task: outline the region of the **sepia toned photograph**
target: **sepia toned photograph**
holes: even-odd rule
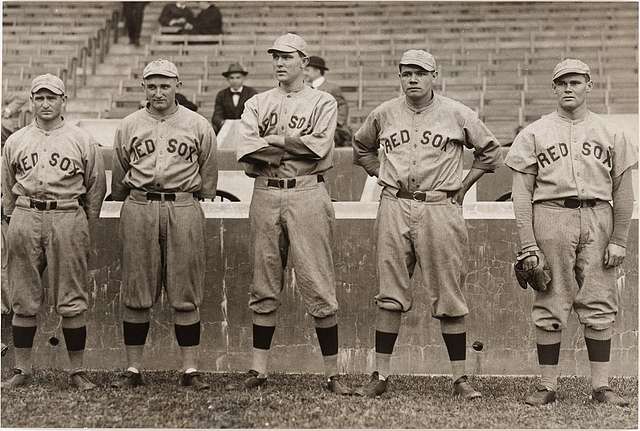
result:
[[[42,1],[2,1],[1,225],[2,229],[0,423],[1,428],[314,429],[638,429],[638,66],[638,2],[540,1]]]

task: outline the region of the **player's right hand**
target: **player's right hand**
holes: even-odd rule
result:
[[[535,256],[529,256],[522,261],[522,264],[523,270],[527,271],[531,270],[537,266],[538,262],[538,258]]]

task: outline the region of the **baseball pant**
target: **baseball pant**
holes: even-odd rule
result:
[[[23,316],[36,316],[43,301],[44,295],[42,281],[43,272],[48,266],[48,285],[53,291],[56,311],[63,317],[79,316],[87,310],[88,254],[90,245],[88,223],[84,209],[78,205],[78,200],[57,201],[57,209],[43,211],[30,207],[30,199],[20,195],[17,200],[8,230],[7,241],[8,251],[7,272],[13,310],[15,314]]]
[[[468,308],[462,291],[465,275],[464,257],[468,246],[468,234],[460,205],[452,203],[445,192],[427,192],[426,202],[397,198],[392,190],[385,188],[382,193],[376,221],[377,243],[377,266],[379,282],[379,293],[374,297],[379,308],[405,312],[411,310],[413,299],[410,280],[414,273],[415,265],[419,264],[432,307],[432,316],[437,318],[446,317],[460,317],[468,314]]]
[[[191,193],[174,193],[175,200],[148,200],[146,191],[132,190],[121,208],[120,223],[120,231],[123,247],[122,263],[123,279],[123,302],[126,307],[134,309],[150,309],[157,300],[164,284],[170,305],[177,311],[197,313],[202,300],[205,272],[205,243],[204,214],[200,205]]]
[[[335,278],[332,255],[332,241],[335,216],[333,206],[324,184],[318,182],[316,175],[297,177],[295,188],[283,189],[266,186],[268,179],[263,177],[256,178],[250,209],[250,223],[252,251],[254,265],[250,296],[249,306],[255,313],[269,313],[275,311],[280,305],[279,297],[284,285],[284,270],[290,252],[291,265],[294,269],[296,286],[302,296],[308,313],[319,318],[334,315],[338,308],[335,290]]]
[[[549,331],[561,330],[565,327],[572,307],[575,311],[581,323],[596,330],[606,329],[613,325],[618,309],[618,293],[615,283],[615,268],[605,268],[603,258],[613,227],[613,210],[608,202],[600,201],[593,207],[572,209],[566,208],[558,201],[547,201],[534,204],[533,211],[534,234],[538,245],[545,256],[552,278],[549,289],[544,292],[536,292],[532,313],[533,321],[536,326]]]
[[[7,272],[8,260],[7,238],[8,224],[3,220],[0,225],[1,229],[1,249],[0,253],[1,257],[1,273],[0,280],[2,280],[0,285],[1,303],[1,314],[9,314],[11,310],[11,304],[9,288],[8,276]]]

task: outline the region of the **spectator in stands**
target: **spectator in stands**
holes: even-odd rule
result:
[[[211,2],[199,2],[201,10],[194,22],[194,29],[193,33],[204,35],[215,35],[222,34],[222,24],[223,26],[221,11]]]
[[[257,93],[255,89],[244,84],[248,71],[239,63],[234,63],[229,65],[228,69],[221,74],[227,79],[229,87],[218,92],[216,96],[214,112],[212,118],[212,124],[215,132],[218,133],[225,121],[230,119],[235,120],[240,119],[244,109],[245,102]]]
[[[20,128],[19,120],[21,112],[28,110],[28,98],[20,94],[16,94],[5,99],[5,106],[2,112],[1,129],[1,145],[3,147],[6,140],[10,135]]]
[[[189,100],[186,96],[181,93],[176,93],[175,98],[178,105],[181,105],[188,109],[192,111],[197,112],[198,108],[198,106]]]
[[[144,14],[144,9],[148,2],[140,1],[123,2],[123,13],[129,37],[129,44],[135,45],[136,47],[141,46],[139,42],[142,26]]]
[[[342,93],[341,89],[338,85],[328,82],[325,77],[325,72],[329,70],[326,66],[323,58],[316,56],[310,56],[308,64],[305,69],[306,82],[312,87],[329,93],[336,99],[338,112],[337,125],[334,138],[335,146],[345,146],[350,147],[353,134],[347,123],[349,110],[348,105]]]
[[[190,8],[188,8],[185,2],[175,2],[175,4],[169,4],[165,5],[159,18],[159,22],[162,26],[169,27],[174,27],[178,30],[175,33],[181,34],[186,33],[191,33],[194,27],[193,26],[194,18],[193,13]]]

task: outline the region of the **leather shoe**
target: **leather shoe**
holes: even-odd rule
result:
[[[357,395],[371,397],[377,397],[386,392],[388,384],[387,379],[381,380],[377,371],[374,371],[372,374],[369,382],[356,390],[355,393]]]
[[[85,391],[95,389],[97,386],[88,379],[86,375],[85,371],[76,371],[70,375],[70,385],[75,388],[81,391]]]
[[[267,382],[267,377],[261,377],[257,371],[253,370],[249,370],[243,384],[246,389],[251,389],[259,387],[263,385]]]
[[[180,385],[184,387],[191,387],[196,390],[205,390],[210,388],[209,384],[203,381],[199,372],[193,372],[189,373],[183,373],[180,380]]]
[[[540,385],[536,385],[536,391],[532,393],[525,399],[525,403],[529,405],[535,406],[539,406],[555,402],[556,400],[556,391],[550,390],[544,386]]]
[[[21,369],[15,368],[12,371],[14,375],[8,380],[1,383],[0,387],[3,389],[15,388],[25,386],[30,383],[32,377],[31,374],[25,374]]]
[[[601,403],[607,403],[615,405],[621,407],[627,407],[629,404],[629,402],[614,392],[611,388],[607,386],[603,386],[592,391],[592,399]]]
[[[118,380],[114,381],[111,385],[111,387],[116,388],[122,389],[127,388],[132,388],[140,386],[144,384],[142,378],[141,373],[136,373],[128,370],[118,376]]]
[[[457,379],[454,383],[454,396],[460,396],[467,400],[471,400],[479,398],[482,396],[481,393],[474,389],[468,381],[468,377],[465,375]]]
[[[338,376],[331,376],[326,380],[325,388],[331,392],[340,395],[353,395],[353,390],[345,384],[341,383]]]

